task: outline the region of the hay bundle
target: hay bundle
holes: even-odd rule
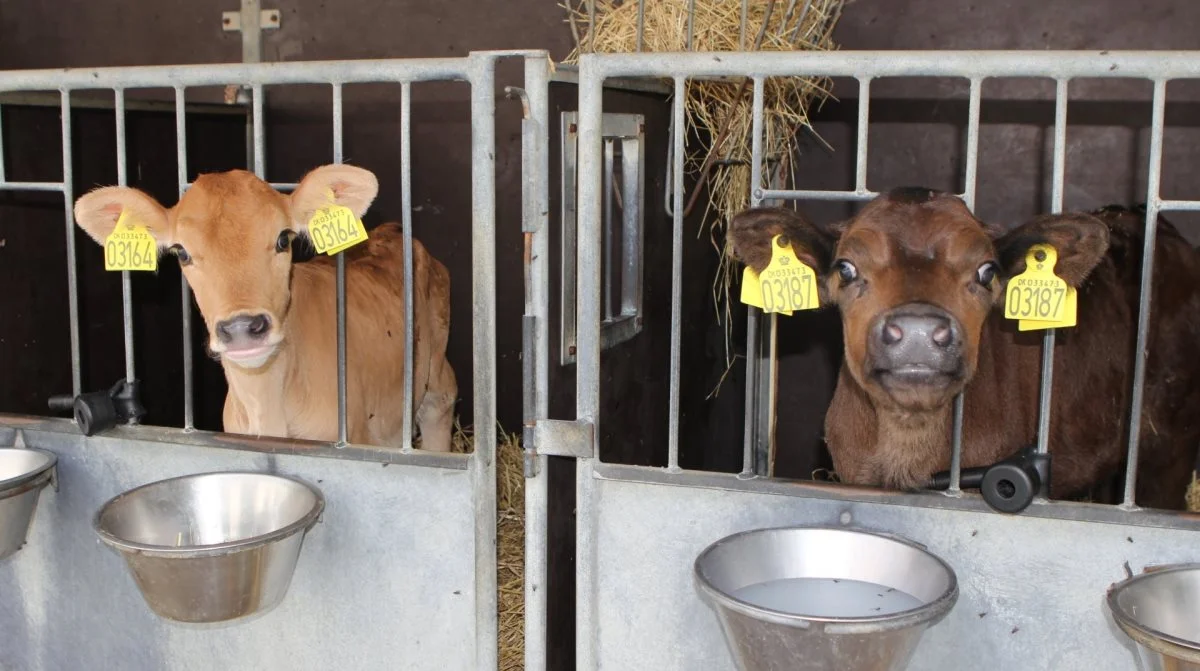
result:
[[[685,201],[689,213],[704,185],[709,189],[701,230],[707,229],[721,262],[713,287],[714,308],[726,329],[727,364],[731,362],[728,344],[731,326],[730,295],[736,269],[721,240],[725,222],[749,205],[752,138],[752,82],[748,79],[703,79],[688,80],[686,88],[686,113],[688,137],[699,138],[686,157],[685,168],[695,176],[695,185]],[[641,50],[647,52],[727,52],[745,50],[770,51],[835,50],[831,35],[846,0],[748,0],[746,26],[742,27],[742,2],[735,0],[645,0]],[[829,97],[830,81],[825,77],[768,78],[764,84],[764,186],[794,187],[794,156],[798,131],[810,128],[809,110]],[[577,46],[566,62],[576,62],[580,53],[625,53],[639,50],[638,1],[594,0],[569,0],[565,7]]]
[[[524,487],[523,454],[518,433],[509,434],[498,426],[499,440],[496,453],[497,504],[497,579],[499,671],[516,671],[524,667],[524,582]],[[468,453],[473,451],[474,437],[470,430],[456,424],[452,442],[452,452]]]
[[[1200,480],[1197,479],[1197,475],[1194,471],[1192,480],[1186,492],[1185,500],[1186,502],[1186,510],[1189,512],[1200,512]]]

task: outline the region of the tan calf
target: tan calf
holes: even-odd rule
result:
[[[224,430],[237,433],[329,441],[337,440],[337,413],[335,259],[323,255],[304,263],[292,264],[291,239],[305,233],[313,212],[334,202],[350,209],[361,218],[378,193],[378,181],[368,170],[344,165],[328,165],[308,173],[291,196],[281,194],[253,174],[241,170],[201,175],[175,206],[168,209],[137,188],[103,187],[79,198],[75,206],[76,223],[102,245],[124,210],[153,235],[160,249],[175,252],[208,326],[210,351],[223,365],[229,388],[224,411]],[[404,313],[403,240],[399,226],[386,223],[371,231],[368,241],[346,250],[347,376],[348,439],[353,443],[400,447],[403,415]],[[445,356],[448,337],[450,280],[446,268],[413,239],[414,405],[424,450],[449,451],[457,388],[454,373]]]

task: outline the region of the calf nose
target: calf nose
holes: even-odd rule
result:
[[[227,344],[243,339],[255,341],[264,339],[270,328],[270,319],[265,313],[252,315],[239,315],[220,322],[216,325],[217,336],[223,344]]]
[[[934,313],[917,314],[911,313],[892,314],[882,322],[879,337],[884,347],[895,348],[906,346],[931,346],[941,349],[949,348],[956,343],[957,339],[954,325],[948,317]]]

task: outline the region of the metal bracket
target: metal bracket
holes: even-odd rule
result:
[[[257,63],[262,61],[261,31],[281,28],[281,10],[262,10],[260,0],[242,0],[240,11],[222,12],[223,30],[227,32],[242,32],[242,46],[243,50],[242,63]]]
[[[589,422],[574,420],[555,420],[546,419],[535,421],[531,427],[527,427],[527,438],[531,437],[532,441],[526,443],[526,477],[536,476],[536,470],[532,466],[535,457],[539,455],[568,457],[578,459],[593,459],[594,426]]]

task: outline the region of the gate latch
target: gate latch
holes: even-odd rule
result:
[[[536,457],[540,455],[569,457],[577,459],[589,459],[593,457],[594,426],[589,422],[577,420],[559,420],[543,419],[526,426],[523,444],[525,445],[525,477],[534,477],[536,473]]]

